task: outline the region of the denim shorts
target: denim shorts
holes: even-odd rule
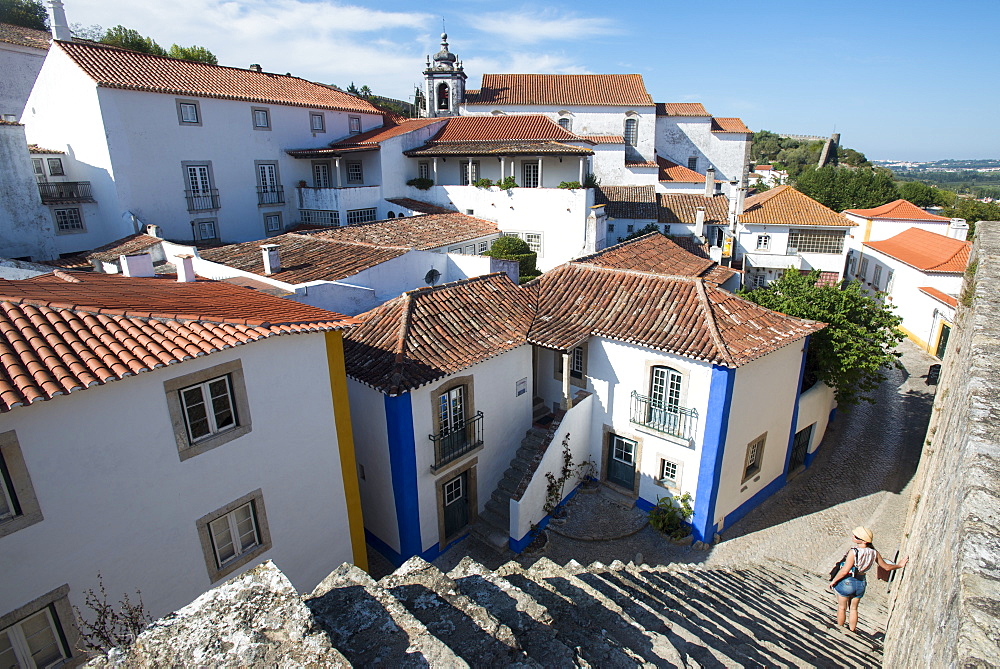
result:
[[[848,576],[839,581],[833,588],[840,596],[847,597],[854,597],[859,598],[863,597],[866,589],[866,580]]]

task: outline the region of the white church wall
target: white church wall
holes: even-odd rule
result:
[[[4,42],[0,42],[0,72],[3,72],[3,83],[0,87],[0,118],[10,115],[14,116],[14,120],[19,120],[37,76],[40,71],[46,56],[46,50]]]
[[[660,155],[687,168],[689,158],[699,159],[694,170],[704,175],[709,166],[715,167],[717,178],[725,181],[740,180],[746,170],[750,140],[749,136],[737,133],[723,133],[711,132],[711,117],[665,117],[661,116],[656,118],[656,148]]]
[[[45,260],[56,257],[55,226],[49,210],[42,205],[25,139],[24,127],[12,124],[0,124],[0,164],[3,168],[0,172],[0,257]]]

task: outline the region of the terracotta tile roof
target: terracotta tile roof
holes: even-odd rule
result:
[[[474,142],[433,143],[403,153],[412,157],[497,155],[532,155],[541,154],[564,155],[593,155],[593,150],[585,147],[573,146],[564,143],[551,141],[482,141]]]
[[[120,255],[129,255],[139,253],[163,241],[159,238],[145,234],[139,233],[109,243],[95,249],[85,257],[90,261],[96,260],[106,262],[113,262],[119,260]]]
[[[686,167],[680,165],[663,157],[657,156],[657,163],[659,168],[658,179],[661,182],[694,183],[704,183],[706,179],[705,175],[699,173]]]
[[[20,281],[0,281],[0,412],[109,382],[235,346],[278,335],[340,328],[357,322],[339,314],[218,282],[179,283],[165,279],[142,279],[100,274],[67,274],[58,272]]]
[[[411,119],[387,120],[386,124],[379,128],[333,142],[325,147],[286,150],[287,154],[297,158],[305,158],[329,156],[335,156],[345,153],[379,150],[382,141],[414,131],[435,123],[442,123],[443,119],[437,118]]]
[[[836,286],[838,283],[838,272],[824,271],[820,271],[819,276],[815,284],[817,286]],[[805,275],[809,274],[811,270],[799,270],[800,274]]]
[[[595,190],[595,205],[604,204],[607,215],[611,218],[640,219],[657,220],[657,209],[655,187],[651,185],[646,186],[598,186]]]
[[[746,224],[769,224],[799,226],[824,226],[853,227],[857,224],[837,213],[788,185],[782,185],[746,198],[744,204],[744,211],[739,217],[740,222]]]
[[[598,336],[648,347],[729,367],[738,367],[825,327],[822,323],[798,319],[768,310],[696,278],[670,276],[606,268],[584,263],[570,263],[550,271],[524,286],[537,292],[538,313],[545,317],[535,319],[527,339],[532,343],[562,351],[568,350],[591,336]]]
[[[638,238],[617,244],[590,256],[580,258],[571,262],[592,264],[605,267],[676,276],[697,277],[708,279],[710,273],[712,283],[722,283],[734,274],[732,270],[719,266],[711,260],[691,253],[667,237],[657,232],[653,232]]]
[[[886,240],[865,242],[864,246],[871,248],[924,272],[931,273],[963,273],[968,263],[972,244],[918,228],[910,228]]]
[[[625,160],[625,166],[629,168],[656,168],[659,166],[657,162],[652,161],[638,160],[639,161],[633,160]]]
[[[712,116],[705,109],[702,103],[656,103],[656,116],[678,116],[701,117],[707,117]]]
[[[763,170],[768,171],[773,169],[772,165],[757,165],[755,169],[758,170]]]
[[[918,290],[953,308],[957,308],[958,304],[956,297],[947,294],[933,287],[919,287]]]
[[[40,147],[36,144],[29,144],[28,147],[29,153],[34,154],[65,154],[65,152],[60,150],[51,150]]]
[[[923,220],[950,222],[949,218],[931,214],[903,199],[899,199],[884,205],[868,209],[849,209],[843,213],[850,213],[865,218],[874,219]]]
[[[701,194],[673,193],[658,193],[659,215],[658,222],[671,224],[680,223],[691,225],[695,225],[697,208],[704,207],[706,211],[705,224],[724,224],[728,222],[728,212],[729,202],[727,197],[723,194],[718,194],[708,198]]]
[[[387,202],[403,207],[412,211],[429,214],[442,214],[455,213],[455,210],[430,203],[410,198],[386,198]]]
[[[309,235],[320,238],[388,247],[402,247],[427,250],[464,242],[468,240],[500,233],[496,223],[457,212],[450,212],[442,214],[430,214],[385,220],[327,229]]]
[[[594,153],[590,148],[568,145],[563,142],[591,142],[566,130],[544,115],[504,115],[500,116],[466,116],[449,118],[437,134],[422,147],[403,152],[408,156],[457,155],[499,155],[517,153],[558,153],[580,155],[588,155]]]
[[[101,87],[200,97],[228,99],[262,103],[381,114],[379,110],[366,101],[322,85],[291,76],[205,64],[145,54],[93,43],[69,42],[55,42],[81,69]]]
[[[705,259],[710,259],[709,252],[709,244],[700,240],[692,235],[672,235],[668,237],[676,244],[693,255]]]
[[[489,105],[559,105],[563,106],[582,105],[609,106],[652,106],[654,102],[646,90],[640,74],[595,74],[573,75],[535,74],[483,74],[481,89],[466,91],[466,104]]]
[[[580,137],[596,144],[623,144],[625,143],[623,135],[580,135]]]
[[[14,121],[9,121],[2,119],[0,119],[0,125],[5,126],[18,126],[23,125],[19,123]]]
[[[21,46],[48,50],[51,38],[50,32],[43,30],[38,30],[20,26],[4,23],[0,23],[0,42],[4,42]]]
[[[714,117],[712,120],[711,132],[724,132],[752,134],[752,131],[745,125],[741,119],[733,117]]]
[[[411,291],[358,317],[363,323],[345,333],[344,342],[345,361],[348,376],[390,395],[396,395],[421,386],[523,345],[534,311],[530,292],[520,289],[505,274],[492,274]]]
[[[93,265],[85,255],[73,255],[69,256],[46,260],[38,261],[38,263],[55,268],[64,269],[89,271],[93,271]]]
[[[278,244],[282,270],[269,276],[273,279],[287,283],[296,284],[312,281],[336,281],[405,254],[408,249],[399,247],[376,246],[329,239],[319,233],[309,234],[287,233],[266,239],[229,245],[212,249],[203,250],[199,254],[201,258],[265,277],[261,244]]]

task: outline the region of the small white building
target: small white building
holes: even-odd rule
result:
[[[38,169],[43,169],[40,157],[30,154],[26,144],[24,128],[17,122],[0,120],[0,164],[3,168],[0,172],[0,258],[10,258],[28,261],[52,259],[57,256],[56,225],[43,204],[42,196],[46,188],[36,183]]]
[[[929,353],[943,359],[947,344],[971,251],[971,242],[955,239],[920,228],[909,228],[887,239],[864,243],[860,251],[849,258],[846,278],[858,281],[868,293],[881,295],[896,307],[896,314],[902,318],[901,329],[909,339]]]
[[[737,117],[712,117],[700,103],[656,103],[656,150],[658,155],[703,176],[713,167],[715,176],[727,183],[734,182],[746,184],[752,131]]]
[[[300,591],[308,591],[343,561],[366,566],[340,330],[354,322],[344,316],[226,284],[58,271],[35,278],[0,282],[0,349],[5,350],[0,384],[0,560],[5,572],[0,594],[0,644],[8,665],[53,667],[59,660],[80,663],[72,606],[92,621],[94,614],[85,604],[88,590],[98,590],[100,573],[109,604],[140,589],[144,608],[155,618],[176,609],[220,582],[269,559],[278,563]],[[124,261],[134,269],[152,265],[148,257],[132,256]]]
[[[0,23],[0,72],[3,72],[3,82],[0,86],[0,120],[15,122],[19,121],[29,95],[49,48],[50,35],[47,31],[28,28],[22,26]]]
[[[878,241],[888,239],[910,228],[915,228],[964,240],[968,227],[963,219],[951,219],[929,213],[905,200],[900,199],[878,207],[867,209],[848,209],[842,213],[857,226],[857,230],[850,240],[849,245],[850,249],[860,249],[863,244],[869,241]]]

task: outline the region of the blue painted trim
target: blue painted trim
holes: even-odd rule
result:
[[[786,477],[783,473],[773,480],[725,517],[724,522],[724,527],[728,528],[734,523],[741,519],[751,510],[773,494],[783,487],[786,481]]]
[[[830,412],[828,420],[828,426],[829,428],[829,424],[833,422],[836,417],[837,413],[837,407],[834,407]]]
[[[417,481],[416,451],[413,424],[411,398],[409,392],[395,397],[384,396],[384,402],[391,477],[400,545],[399,554],[403,560],[422,553],[422,544],[420,532],[419,505]]]
[[[365,533],[366,543],[374,548],[384,557],[396,567],[400,566],[405,561],[400,554],[395,551],[389,546],[366,528]]]
[[[818,446],[817,450],[812,452],[807,452],[805,458],[804,464],[805,468],[809,468],[812,463],[818,455]]]
[[[783,476],[787,477],[796,433],[798,413],[799,413],[799,404],[802,392],[801,391],[806,363],[806,358],[811,335],[807,335],[804,341],[800,364],[800,371],[798,377],[798,381],[795,390],[795,400],[793,406],[790,431],[788,441],[783,471]]]
[[[650,511],[655,508],[656,504],[640,497],[636,498],[635,506],[640,510],[648,513]]]
[[[713,365],[711,379],[708,406],[705,421],[705,431],[701,454],[692,523],[693,533],[696,541],[710,542],[714,536],[717,525],[714,521],[715,510],[721,473],[723,456],[732,402],[736,370]]]
[[[529,530],[521,539],[516,539],[512,537],[508,537],[508,545],[511,550],[519,555],[531,542],[534,539],[533,530]],[[580,488],[584,482],[581,482],[554,508],[559,509],[566,504],[579,492]],[[538,522],[535,529],[542,530],[548,525],[551,519],[551,514],[548,514]]]

